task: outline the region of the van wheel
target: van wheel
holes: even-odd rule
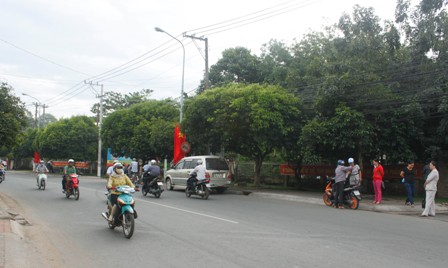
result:
[[[173,190],[173,186],[170,179],[166,179],[166,189],[171,190],[169,191]]]

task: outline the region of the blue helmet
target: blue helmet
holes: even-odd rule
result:
[[[338,160],[337,165],[344,165],[344,161],[342,160]]]

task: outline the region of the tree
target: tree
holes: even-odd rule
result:
[[[237,47],[224,50],[222,54],[222,58],[215,64],[211,66],[209,76],[210,83],[212,87],[222,86],[228,83],[258,83],[262,81],[259,72],[259,60],[257,56],[251,54],[250,50],[242,47]]]
[[[118,110],[110,114],[103,122],[102,136],[104,141],[104,145],[111,148],[114,153],[125,156],[130,156],[145,159],[153,158],[157,156],[164,157],[172,157],[173,149],[173,131],[178,115],[177,104],[171,100],[163,100],[159,101],[151,100],[142,103],[136,104],[128,108]]]
[[[127,94],[123,94],[116,92],[110,91],[104,93],[103,102],[103,115],[105,117],[114,111],[126,108],[128,108],[133,105],[147,101],[149,96],[154,90],[147,89],[143,89],[138,92],[131,92]],[[97,124],[99,120],[100,109],[100,104],[96,103],[91,107],[91,112],[97,115]]]
[[[24,105],[20,100],[20,99],[12,94],[13,88],[5,83],[1,82],[0,87],[0,135],[1,147],[5,150],[10,150],[18,143],[20,135],[23,129],[27,125],[27,120],[25,114],[25,109]]]
[[[254,183],[260,186],[260,174],[263,161],[275,148],[282,148],[292,136],[296,140],[299,134],[301,121],[300,112],[300,101],[280,87],[276,86],[263,86],[255,84],[245,85],[231,84],[225,87],[209,90],[202,94],[206,96],[192,101],[186,115],[185,126],[189,137],[197,135],[194,140],[210,141],[210,139],[218,139],[227,150],[253,159],[255,163],[255,172]],[[202,107],[204,101],[212,99],[216,102],[213,105],[214,109],[210,114],[202,114],[202,117],[194,116],[190,117],[191,112]],[[209,136],[207,132],[213,133],[218,136]],[[209,125],[207,129],[201,128],[205,125]],[[196,146],[192,141],[192,147]],[[193,128],[198,128],[193,132]]]
[[[68,119],[62,119],[57,122],[48,125],[45,129],[38,132],[38,136],[34,143],[40,152],[42,157],[57,159],[65,159],[72,158],[76,161],[91,161],[96,160],[97,156],[98,136],[98,129],[93,120],[86,116],[76,116]]]
[[[35,140],[38,134],[38,130],[35,128],[27,128],[20,136],[20,138],[18,144],[14,147],[13,152],[14,158],[18,159],[25,158],[33,157],[34,153],[34,152],[38,150],[37,146],[36,148]]]

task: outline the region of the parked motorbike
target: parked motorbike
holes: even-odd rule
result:
[[[75,174],[69,174],[67,179],[66,186],[65,195],[66,193],[66,198],[68,198],[72,195],[74,196],[75,200],[78,200],[79,198],[80,193],[79,190],[79,178],[78,180],[79,175]]]
[[[142,193],[145,197],[148,193],[153,195],[157,198],[160,198],[161,194],[164,190],[163,186],[163,182],[161,181],[161,177],[159,176],[151,181],[148,180],[150,180],[150,176],[149,175],[143,177],[144,184],[142,187]]]
[[[194,173],[192,173],[187,181],[187,187],[185,191],[185,193],[188,198],[192,195],[197,195],[201,197],[202,199],[207,200],[210,194],[209,186],[210,180],[211,179],[205,179],[200,181],[194,182],[196,179],[197,175]]]
[[[37,185],[39,190],[45,190],[47,181],[47,174],[44,172],[39,172],[37,175]]]
[[[5,179],[6,173],[4,169],[0,169],[0,183],[4,181]]]
[[[102,215],[107,221],[110,229],[114,229],[116,227],[122,226],[124,236],[129,239],[132,237],[134,230],[134,219],[137,219],[137,213],[134,208],[135,202],[132,195],[136,190],[129,186],[126,185],[122,186],[116,187],[115,191],[121,192],[117,199],[117,211],[113,221],[114,222],[109,222],[108,219],[110,211],[111,206],[108,200],[108,212],[103,212]]]
[[[359,191],[357,186],[347,186],[349,187],[344,187],[343,200],[343,205],[345,205],[354,210],[358,209],[360,200],[361,200],[361,195]],[[325,189],[325,193],[323,195],[323,200],[326,206],[333,206],[335,203],[333,192],[334,178],[327,178],[328,182]]]

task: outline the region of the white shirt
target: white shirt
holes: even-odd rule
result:
[[[131,172],[133,172],[137,173],[138,171],[138,162],[136,161],[132,161],[131,164]]]
[[[426,182],[425,190],[430,191],[437,191],[437,183],[439,179],[439,173],[437,169],[433,169],[429,174],[427,178],[425,184]]]
[[[113,171],[113,167],[115,166],[111,165],[113,166],[108,167],[106,174],[108,175],[112,175]]]
[[[201,164],[202,165],[197,165],[194,170],[193,172],[196,172],[197,176],[197,179],[200,181],[205,179],[205,176],[206,170],[205,166]]]

